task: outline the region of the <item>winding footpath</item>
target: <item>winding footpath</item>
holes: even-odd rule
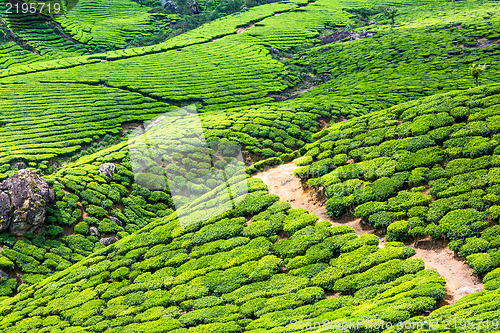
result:
[[[325,205],[317,200],[314,192],[303,187],[299,178],[293,175],[293,171],[297,168],[293,162],[285,164],[268,169],[255,175],[254,178],[260,178],[268,187],[270,193],[278,195],[282,200],[290,203],[293,208],[305,208],[311,213],[319,216],[320,220],[328,220],[334,225],[347,225],[353,228],[358,235],[369,233],[375,234],[380,237],[379,233],[372,227],[363,223],[360,219],[346,213],[341,219],[333,219],[327,215]],[[444,243],[434,243],[429,240],[420,240],[417,245],[413,244],[406,244],[416,250],[415,258],[420,258],[424,260],[426,268],[436,270],[446,280],[447,294],[441,305],[453,304],[462,297],[468,294],[482,290],[484,290],[484,286],[480,279],[474,276],[471,268],[465,263],[463,259],[455,257],[453,251],[449,250]],[[385,238],[381,238],[379,246],[383,246],[385,242]]]

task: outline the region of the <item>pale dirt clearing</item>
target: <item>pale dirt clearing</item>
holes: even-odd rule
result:
[[[268,187],[270,193],[278,195],[282,200],[290,203],[293,208],[305,208],[311,213],[319,216],[320,220],[328,220],[334,225],[347,225],[355,229],[358,235],[369,233],[375,234],[380,237],[380,233],[351,214],[346,214],[340,219],[332,219],[326,213],[325,203],[318,200],[314,191],[303,186],[299,178],[294,176],[293,172],[297,167],[293,162],[285,164],[268,169],[253,176],[262,180]],[[480,279],[474,276],[471,268],[460,258],[456,258],[451,250],[449,250],[444,242],[434,242],[427,239],[419,241],[416,248],[413,243],[408,245],[416,250],[416,254],[414,257],[423,259],[427,268],[437,270],[440,275],[446,279],[447,294],[441,305],[449,304],[453,304],[459,299],[467,294],[483,290],[484,286]],[[385,243],[385,238],[382,238],[379,247]]]

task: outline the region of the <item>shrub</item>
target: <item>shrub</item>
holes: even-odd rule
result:
[[[365,244],[368,245],[373,245],[378,246],[379,244],[379,237],[373,234],[362,234],[359,239]]]
[[[460,249],[463,245],[465,241],[462,239],[457,240],[452,241],[448,244],[448,248],[453,251],[457,253],[461,250]]]
[[[130,271],[129,268],[125,267],[121,267],[111,273],[111,278],[114,280],[120,280],[124,279],[128,275]]]
[[[400,191],[397,196],[389,199],[388,202],[388,206],[394,211],[406,211],[411,208],[415,206],[425,206],[431,203],[432,199],[431,195],[425,195],[419,192]]]
[[[336,281],[332,290],[344,293],[352,293],[360,289],[371,285],[387,283],[398,277],[401,274],[403,261],[399,259],[394,259],[378,265],[369,269],[365,272],[347,276]]]
[[[309,225],[313,224],[318,220],[318,216],[311,214],[309,214],[306,210],[302,209],[290,209],[288,212],[289,215],[285,217],[284,223],[283,230],[288,233],[289,236],[292,236],[296,232],[301,229]]]
[[[0,282],[0,296],[9,296],[13,293],[17,286],[17,282],[15,278],[8,278],[6,279],[1,279]]]
[[[476,253],[478,254],[473,254],[467,257],[466,261],[473,269],[475,274],[478,275],[484,274],[492,270],[496,267],[496,263],[494,261],[488,253]]]
[[[426,228],[423,226],[417,226],[411,228],[408,233],[408,236],[413,238],[414,240],[418,240],[418,239],[423,237],[427,234],[426,232]]]
[[[410,258],[403,261],[401,268],[405,275],[406,274],[416,274],[416,273],[425,269],[425,263],[423,259],[417,258]]]
[[[281,230],[283,226],[283,222],[278,219],[273,219],[271,220],[263,220],[255,221],[250,224],[243,229],[243,236],[252,238],[261,237],[259,236],[269,237],[277,233]]]
[[[2,255],[1,257],[0,255],[0,267],[1,269],[12,270],[14,267],[14,263],[8,258]]]
[[[313,160],[313,157],[311,156],[305,156],[299,159],[295,162],[295,165],[299,166],[303,166],[311,164]]]
[[[500,168],[491,168],[488,173],[488,177],[490,184],[499,184],[500,182]]]
[[[483,282],[487,282],[495,279],[499,279],[500,277],[500,268],[497,268],[492,271],[486,274],[483,279]]]
[[[489,242],[489,246],[493,248],[500,247],[500,225],[496,225],[485,229],[482,233],[481,238],[484,239]]]
[[[418,151],[414,153],[408,153],[402,156],[398,159],[398,163],[395,170],[402,171],[406,171],[411,170],[416,168],[434,166],[432,165],[438,164],[444,160],[442,149],[439,147],[430,147]]]
[[[106,218],[99,222],[98,228],[99,232],[103,234],[112,233],[117,233],[118,231],[122,231],[123,229],[122,227],[118,226],[116,222],[111,220],[107,218]]]
[[[383,201],[387,199],[387,198],[396,194],[397,190],[402,184],[393,178],[383,177],[374,181],[371,186],[373,190],[373,194],[374,198],[373,199],[377,201]]]
[[[439,226],[433,223],[430,223],[425,229],[425,234],[430,235],[433,240],[439,240],[443,235],[443,231],[441,226],[439,224]]]
[[[411,175],[408,181],[409,181],[410,185],[415,186],[421,185],[424,184],[427,179],[426,176],[430,169],[426,167],[421,167],[415,169],[411,171]]]
[[[16,241],[16,237],[13,234],[9,233],[1,233],[0,236],[0,244],[5,244],[11,246],[13,246],[14,245]],[[60,228],[59,226],[58,228]],[[62,231],[62,228],[61,229]]]

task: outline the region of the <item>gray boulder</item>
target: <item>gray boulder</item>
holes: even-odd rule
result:
[[[24,162],[17,162],[13,164],[13,167],[18,169],[19,170],[26,169],[27,166],[26,165]]]
[[[17,236],[20,236],[33,231],[40,227],[45,223],[46,213],[46,205],[50,202],[54,200],[54,193],[44,179],[32,171],[27,169],[22,169],[9,178],[0,183],[0,231],[8,230]]]
[[[192,12],[195,14],[201,13],[200,12],[200,7],[197,1],[195,0],[189,0],[190,7]]]
[[[114,172],[115,174],[116,168],[116,164],[112,163],[104,163],[99,166],[99,173],[100,173],[110,178],[111,180],[113,177]]]
[[[114,236],[110,236],[112,237],[101,238],[99,241],[102,245],[107,246],[112,244],[118,241],[118,238]]]
[[[119,226],[123,226],[122,221],[117,218],[113,216],[109,216],[108,218],[113,222],[114,222]]]

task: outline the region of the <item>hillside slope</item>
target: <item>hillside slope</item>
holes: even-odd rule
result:
[[[450,242],[449,247],[470,264],[478,275],[484,274],[500,266],[498,249],[499,245],[499,170],[500,90],[498,86],[490,86],[457,93],[442,94],[393,107],[386,112],[378,112],[337,124],[315,135],[317,141],[304,147],[305,156],[298,163],[303,166],[294,172],[310,185],[321,190],[328,200],[326,206],[330,216],[341,216],[348,208],[358,217],[375,227],[387,231],[387,239],[400,241],[415,240],[429,236],[436,240],[444,238]]]
[[[444,295],[444,280],[434,271],[424,270],[423,261],[411,259],[414,251],[400,243],[390,243],[379,249],[377,237],[357,237],[352,229],[347,227],[330,227],[329,223],[317,222],[317,217],[304,210],[294,209],[266,191],[265,184],[251,179],[249,194],[237,208],[219,217],[181,228],[177,220],[169,217],[154,222],[137,232],[90,256],[71,267],[21,292],[16,296],[1,303],[0,311],[4,316],[0,325],[3,332],[24,332],[60,330],[73,331],[110,331],[165,332],[173,330],[189,332],[237,332],[242,331],[258,332],[287,324],[293,318],[329,317],[340,320],[360,318],[395,321],[406,319],[432,309]]]

